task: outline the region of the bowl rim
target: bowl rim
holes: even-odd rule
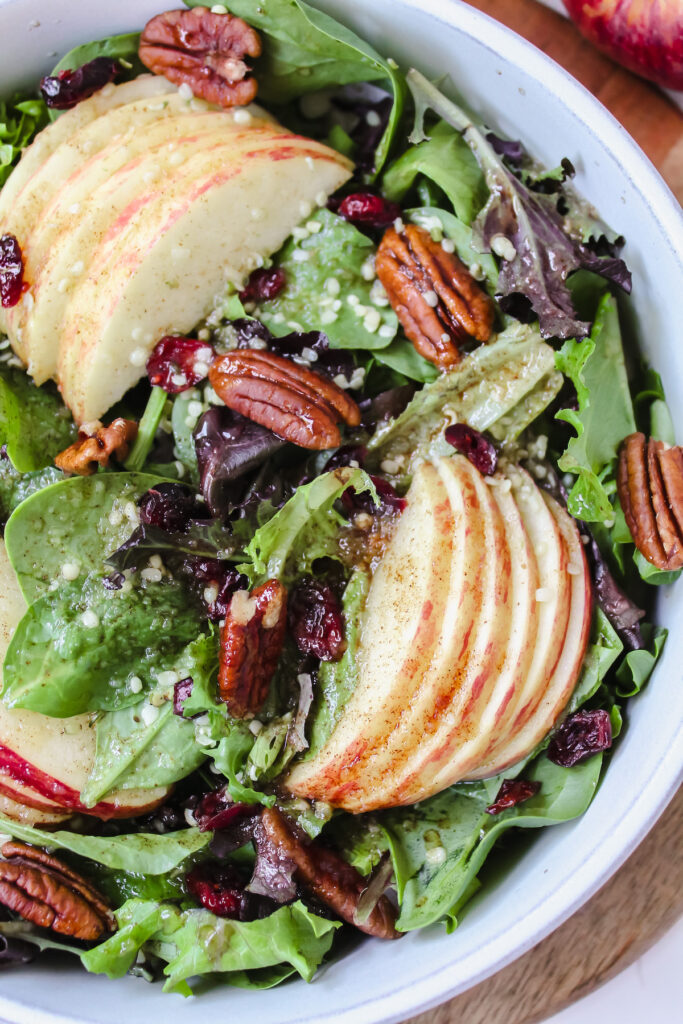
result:
[[[527,952],[574,914],[619,869],[660,817],[683,779],[683,732],[679,732],[676,743],[661,752],[646,784],[635,794],[627,815],[607,839],[585,849],[579,866],[580,881],[573,875],[560,884],[551,898],[529,903],[524,916],[524,935],[513,940],[501,935],[485,938],[468,952],[468,959],[480,952],[481,964],[464,979],[455,981],[448,975],[453,963],[440,966],[421,976],[419,982],[397,983],[391,993],[361,999],[341,1010],[321,1015],[303,1012],[299,1022],[323,1021],[327,1024],[385,1024],[402,1021],[412,1014],[429,1010],[490,977]],[[490,16],[460,0],[393,0],[393,8],[411,9],[477,40],[477,44],[515,65],[523,62],[524,71],[546,87],[599,145],[620,162],[625,177],[652,212],[653,222],[683,273],[683,211],[666,183],[636,142],[602,103],[564,68],[523,37]],[[77,1020],[85,1022],[92,1018],[39,1008],[0,994],[0,1015],[18,1024],[65,1024]],[[0,0],[0,6],[20,6],[24,0]]]

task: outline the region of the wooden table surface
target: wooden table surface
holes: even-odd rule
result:
[[[632,963],[683,914],[683,790],[650,834],[616,875],[586,905],[554,933],[510,966],[446,1004],[412,1019],[410,1024],[536,1024],[582,997]],[[496,18],[530,40],[569,71],[602,101],[627,129],[658,168],[678,198],[683,202],[683,115],[663,93],[598,53],[565,18],[531,0],[469,0],[471,5]]]

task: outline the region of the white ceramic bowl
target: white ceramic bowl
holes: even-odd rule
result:
[[[159,988],[130,977],[113,984],[68,965],[52,969],[41,965],[1,976],[0,1017],[23,1024],[64,1021],[145,1024],[157,1017],[186,1024],[229,1017],[269,1024],[315,1021],[355,1024],[401,1020],[477,983],[526,951],[565,920],[615,872],[662,812],[677,786],[683,757],[683,696],[680,637],[683,630],[683,587],[661,594],[658,619],[671,630],[665,654],[645,692],[629,703],[628,726],[621,737],[603,783],[587,813],[578,821],[542,831],[524,857],[483,897],[452,936],[436,926],[393,943],[368,942],[323,970],[310,987],[299,981],[261,994],[222,986],[194,1001],[161,994]],[[634,274],[633,304],[641,347],[664,378],[679,437],[683,439],[683,352],[680,335],[680,295],[683,284],[683,233],[679,206],[641,151],[602,106],[556,64],[510,31],[462,3],[433,0],[318,0],[319,5],[349,23],[386,55],[417,66],[435,79],[447,72],[473,108],[510,137],[520,137],[548,167],[568,155],[577,169],[577,186],[610,224],[628,237],[625,256]],[[168,7],[162,0],[0,0],[0,38],[4,42],[0,90],[34,81],[75,43],[141,26],[149,16]]]

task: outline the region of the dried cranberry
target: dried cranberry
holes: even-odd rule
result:
[[[446,428],[445,435],[446,441],[462,454],[484,475],[492,475],[496,471],[498,456],[495,446],[482,433],[463,423],[457,423]]]
[[[210,363],[214,354],[213,349],[204,342],[194,339],[177,336],[165,336],[156,345],[147,362],[146,368],[151,384],[162,388],[169,393],[176,394],[191,388],[207,376]]]
[[[162,483],[144,493],[138,503],[140,522],[144,525],[151,525],[170,532],[185,532],[191,520],[206,518],[208,513],[206,508],[198,504],[194,496],[187,488],[175,483]]]
[[[54,109],[64,110],[72,107],[82,100],[87,98],[110,82],[114,80],[121,70],[121,64],[116,60],[105,57],[98,57],[74,70],[64,69],[55,76],[47,76],[42,79],[40,85],[41,92],[47,106]]]
[[[571,767],[594,754],[610,749],[612,741],[611,719],[607,711],[599,709],[584,711],[579,711],[568,717],[550,741],[547,752],[548,759],[559,766]]]
[[[344,620],[340,603],[330,586],[308,577],[300,582],[290,593],[288,601],[288,617],[289,627],[299,651],[305,654],[311,654],[323,661],[338,661],[343,654],[346,646],[344,636]]]
[[[347,467],[353,463],[362,468],[367,456],[367,448],[362,445],[353,445],[349,444],[341,447],[329,458],[322,471],[326,472],[343,467]]]
[[[407,503],[405,498],[399,496],[393,487],[383,478],[376,476],[370,476],[380,500],[380,505],[376,506],[370,492],[356,493],[352,487],[343,492],[341,500],[346,509],[350,512],[366,512],[372,514],[376,514],[380,512],[402,512]]]
[[[191,695],[193,687],[193,681],[192,677],[188,677],[181,680],[174,685],[173,706],[173,713],[181,718],[184,717],[184,704]]]
[[[243,881],[232,867],[225,864],[211,863],[204,863],[193,868],[186,877],[186,885],[189,892],[203,907],[218,916],[244,920],[248,919],[249,896],[244,891]]]
[[[373,228],[383,228],[393,223],[396,219],[401,217],[401,209],[399,205],[382,197],[369,192],[361,192],[348,195],[339,204],[337,212],[342,218],[355,224]]]
[[[538,793],[541,787],[540,782],[521,779],[510,780],[506,779],[502,783],[494,802],[485,808],[486,814],[495,815],[530,798]]]
[[[245,288],[238,294],[243,303],[248,302],[258,303],[274,299],[286,286],[287,281],[285,271],[279,268],[258,268],[251,273]]]
[[[199,556],[188,556],[183,560],[182,570],[189,578],[191,584],[197,591],[207,610],[207,617],[212,621],[218,621],[225,617],[234,590],[246,588],[247,584],[246,577],[239,573],[230,562],[219,559],[203,558]]]
[[[254,813],[254,807],[248,804],[233,802],[226,788],[210,792],[204,795],[194,809],[194,816],[201,832],[218,830],[227,828],[240,819]]]
[[[0,237],[0,300],[2,307],[7,308],[15,306],[18,302],[24,289],[23,275],[24,271],[23,257],[20,245],[16,237],[11,234],[5,234]]]

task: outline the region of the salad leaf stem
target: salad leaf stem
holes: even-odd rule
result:
[[[126,470],[133,472],[141,470],[149,454],[168,399],[167,394],[161,387],[153,387],[144,412],[139,424],[137,436],[129,455],[124,464]]]

